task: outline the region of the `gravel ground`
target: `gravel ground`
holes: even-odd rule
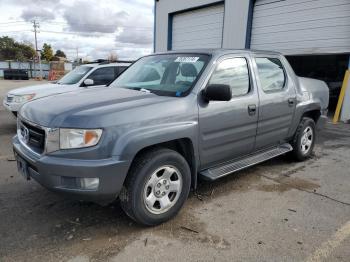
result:
[[[349,125],[328,123],[326,129],[319,135],[314,157],[305,162],[296,163],[283,156],[224,178],[214,183],[201,182],[198,191],[191,194],[180,214],[173,220],[160,226],[152,228],[145,228],[135,224],[123,214],[118,203],[103,207],[90,203],[73,201],[48,191],[33,181],[27,182],[17,173],[11,146],[11,138],[16,132],[16,119],[0,105],[0,261],[185,261],[350,261],[350,132]],[[1,101],[8,90],[17,87],[37,83],[37,81],[10,81],[0,80],[0,95]]]

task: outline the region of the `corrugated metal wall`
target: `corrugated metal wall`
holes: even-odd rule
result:
[[[285,54],[313,54],[336,53],[343,53],[350,52],[350,0],[282,0],[278,1],[274,0],[257,0],[254,7],[253,21],[251,41],[251,49],[257,49],[281,51]]]
[[[222,46],[223,32],[224,4],[212,6],[198,9],[173,15],[172,36],[172,50],[188,49],[193,48],[221,48]]]
[[[35,67],[33,62],[26,62],[6,61],[0,61],[0,77],[4,77],[3,70],[11,68],[14,69],[23,69],[28,70],[29,77],[36,77],[40,76],[39,64],[35,63]],[[50,64],[46,63],[42,63],[42,69],[43,75],[46,79],[47,78],[49,73],[50,68]],[[64,63],[65,70],[67,71],[71,71],[72,69],[72,63]],[[35,70],[34,71],[34,66],[35,68]]]

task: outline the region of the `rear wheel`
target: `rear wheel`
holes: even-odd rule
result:
[[[292,142],[293,149],[292,153],[295,159],[299,161],[302,161],[310,157],[312,153],[314,147],[316,135],[315,123],[313,119],[307,117],[303,117],[297,129],[296,133]]]
[[[180,154],[175,151],[167,149],[156,149],[145,152],[135,160],[126,180],[120,196],[121,205],[123,209],[132,219],[141,224],[150,226],[162,223],[172,218],[176,215],[183,205],[188,196],[190,189],[191,174],[189,166],[186,160]]]

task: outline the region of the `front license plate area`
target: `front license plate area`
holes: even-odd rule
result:
[[[27,162],[17,155],[16,154],[17,166],[18,171],[26,180],[30,180],[29,172],[28,170],[28,166]]]

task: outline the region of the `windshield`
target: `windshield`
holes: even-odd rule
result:
[[[61,84],[65,84],[69,85],[78,83],[93,67],[87,66],[79,66],[65,75],[56,83]]]
[[[206,64],[209,59],[209,55],[195,54],[166,54],[164,55],[157,55],[144,57],[137,61],[115,80],[111,85],[111,87],[118,87],[131,89],[154,93],[158,95],[173,96],[183,96],[187,95],[199,77]]]

